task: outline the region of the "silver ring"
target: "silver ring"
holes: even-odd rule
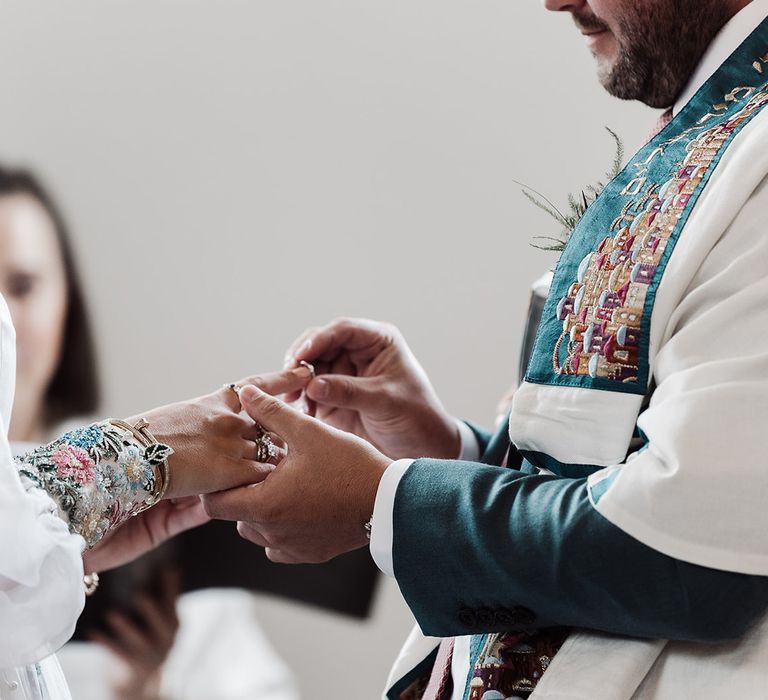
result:
[[[240,399],[239,394],[241,387],[234,383],[224,384],[224,388],[230,390],[237,396],[238,400]]]

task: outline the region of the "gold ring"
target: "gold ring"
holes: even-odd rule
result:
[[[310,373],[313,380],[316,376],[316,371],[314,365],[308,362],[302,360],[298,363],[300,367],[303,367],[307,369]]]

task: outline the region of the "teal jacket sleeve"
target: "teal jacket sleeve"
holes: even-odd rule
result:
[[[619,530],[593,508],[587,495],[586,480],[524,474],[520,471],[475,463],[424,459],[415,461],[402,478],[395,498],[393,554],[394,571],[401,591],[425,634],[436,636],[454,636],[492,632],[509,632],[564,625],[638,637],[715,642],[739,638],[768,607],[768,578],[704,568],[665,556]]]

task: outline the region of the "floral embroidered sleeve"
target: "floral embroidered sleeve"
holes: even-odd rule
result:
[[[16,464],[20,474],[45,491],[57,503],[59,516],[67,523],[71,532],[83,536],[88,547],[93,547],[110,530],[118,526],[131,517],[154,505],[159,500],[162,483],[162,466],[172,453],[172,448],[160,443],[146,445],[141,443],[134,433],[108,420],[68,432],[55,441],[16,458]]]

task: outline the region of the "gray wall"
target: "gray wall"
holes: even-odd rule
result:
[[[449,409],[464,417],[490,422],[497,397],[513,379],[529,281],[551,264],[554,258],[529,246],[533,235],[553,233],[557,227],[523,198],[514,180],[522,180],[562,203],[566,194],[600,177],[610,164],[613,146],[602,125],[619,130],[630,148],[637,145],[655,116],[644,108],[611,100],[596,84],[592,60],[567,16],[549,16],[534,0],[184,0],[4,0],[0,5],[0,158],[39,167],[58,193],[71,220],[97,327],[107,391],[105,413],[125,415],[162,402],[208,391],[231,379],[280,365],[285,347],[303,328],[342,315],[363,315],[397,322],[421,358]],[[264,599],[263,621],[275,643],[296,670],[307,698],[373,698],[411,621],[392,582],[385,583],[372,621],[362,625]]]

